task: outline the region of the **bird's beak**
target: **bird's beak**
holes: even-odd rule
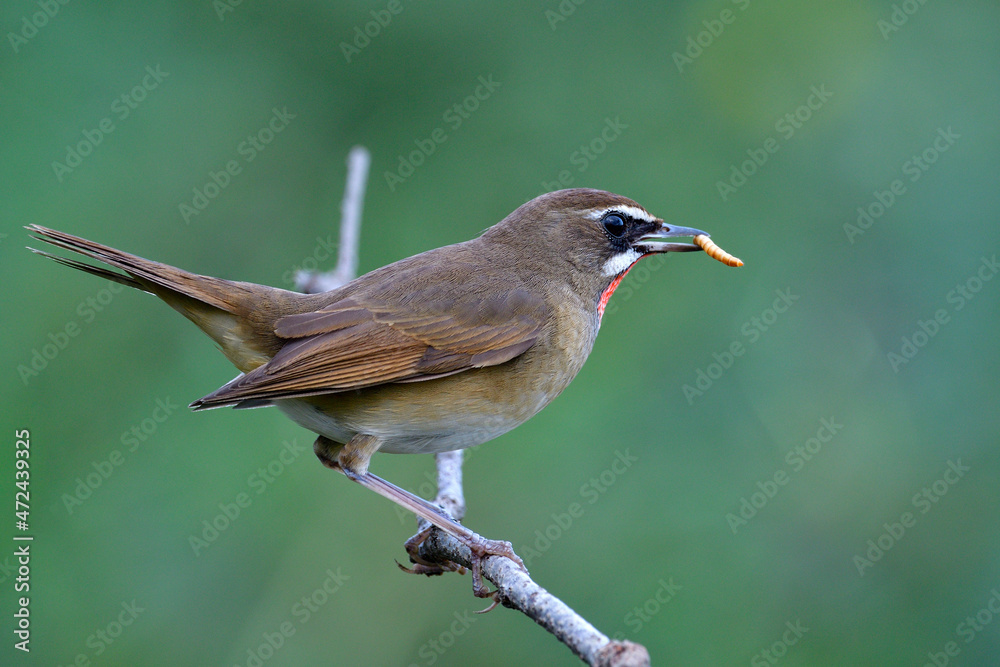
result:
[[[689,243],[674,243],[664,242],[668,238],[702,235],[709,236],[706,232],[693,228],[661,223],[661,227],[656,231],[641,238],[635,244],[636,249],[648,253],[685,252],[703,250],[700,246]]]

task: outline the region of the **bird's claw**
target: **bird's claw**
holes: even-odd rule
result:
[[[446,572],[457,572],[462,575],[468,570],[464,567],[450,561],[440,562],[430,562],[420,556],[419,547],[430,535],[435,527],[429,524],[427,526],[408,539],[403,545],[414,567],[407,567],[396,561],[400,569],[411,574],[422,574],[428,576],[440,575]]]
[[[485,614],[491,611],[499,605],[501,604],[500,592],[499,590],[495,590],[485,597],[490,597],[492,600],[492,604],[485,609],[472,612],[479,614]]]
[[[496,556],[509,559],[523,571],[528,572],[522,560],[514,551],[511,542],[496,540],[489,540],[475,533],[473,538],[462,537],[458,538],[470,548],[470,555],[473,590],[475,596],[481,598],[489,598],[493,601],[489,607],[475,613],[487,613],[502,603],[501,591],[491,590],[484,582],[482,571],[482,563],[485,558]],[[408,573],[434,576],[449,572],[466,573],[467,568],[451,561],[439,562],[428,561],[420,555],[420,547],[437,527],[431,525],[427,525],[406,541],[404,545],[413,567],[407,567],[397,562],[400,569]]]
[[[467,571],[465,567],[449,561],[448,562],[431,564],[419,563],[414,563],[410,568],[397,561],[395,561],[400,570],[410,574],[433,576],[444,574],[446,572],[457,572],[462,575]]]
[[[527,570],[522,560],[514,551],[511,542],[499,540],[489,540],[477,535],[474,540],[469,544],[472,568],[473,590],[475,596],[481,598],[489,598],[493,601],[489,607],[476,613],[487,613],[502,603],[502,594],[499,588],[491,591],[483,582],[482,569],[482,563],[485,558],[495,556],[506,558],[512,561],[523,571],[527,574]]]
[[[497,556],[507,558],[516,564],[520,569],[526,573],[528,572],[523,560],[514,552],[512,544],[508,541],[498,540],[489,540],[476,534],[474,542],[468,545],[474,557],[481,559],[491,556]]]

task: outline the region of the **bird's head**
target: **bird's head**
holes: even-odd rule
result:
[[[697,229],[669,224],[651,214],[633,200],[613,193],[592,189],[579,188],[549,192],[524,204],[484,234],[484,239],[496,239],[518,256],[521,266],[530,265],[534,271],[557,272],[572,284],[579,294],[596,296],[600,313],[614,289],[630,268],[642,257],[657,253],[700,251],[700,247],[690,243],[671,242],[677,237],[690,237],[706,233]]]

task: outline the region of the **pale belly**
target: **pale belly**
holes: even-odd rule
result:
[[[494,439],[521,424],[539,411],[558,394],[561,388],[548,387],[549,391],[533,390],[502,395],[482,373],[493,369],[481,369],[458,375],[420,383],[390,385],[353,392],[306,398],[274,401],[278,408],[299,425],[339,443],[346,443],[357,433],[379,437],[383,442],[378,451],[393,453],[435,453],[472,447]]]
[[[346,443],[359,432],[380,437],[384,443],[379,447],[379,452],[396,453],[433,453],[457,450],[479,445],[502,435],[525,421],[530,415],[523,419],[492,416],[488,418],[475,419],[474,413],[454,411],[448,419],[431,421],[421,416],[405,423],[395,422],[391,411],[384,420],[348,419],[341,415],[334,417],[318,407],[301,400],[291,399],[275,402],[280,410],[298,424],[335,442]],[[371,411],[371,417],[377,417],[379,411],[375,409]]]

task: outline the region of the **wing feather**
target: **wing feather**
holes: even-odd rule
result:
[[[260,401],[341,392],[390,383],[425,381],[468,370],[505,363],[533,347],[547,317],[545,301],[525,290],[515,288],[490,297],[473,290],[451,299],[440,298],[436,291],[429,300],[409,293],[405,298],[381,301],[353,294],[315,311],[287,316],[276,321],[275,334],[289,340],[271,360],[191,405],[196,408],[208,408],[248,401]]]

